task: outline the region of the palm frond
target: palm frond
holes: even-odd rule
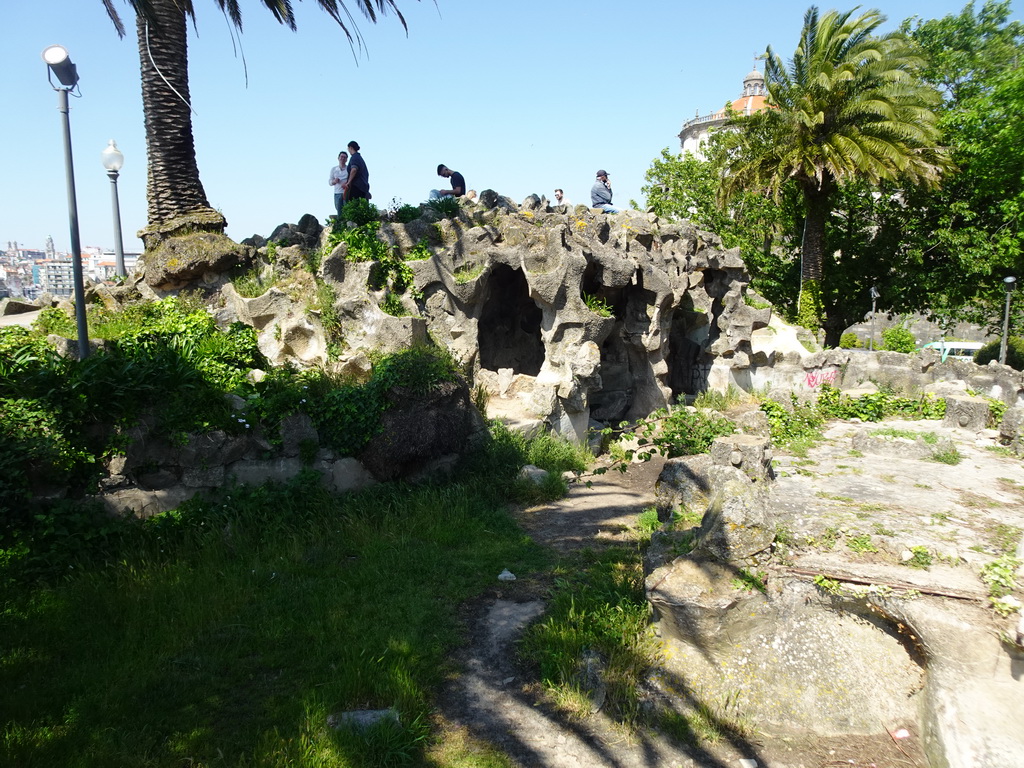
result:
[[[114,26],[117,33],[120,38],[124,38],[126,32],[122,20],[114,7],[111,0],[102,0],[105,9]]]
[[[316,0],[318,6],[336,22],[352,48],[363,49],[363,40],[354,17],[348,6],[353,3],[371,23],[376,23],[380,17],[391,14],[397,18],[404,30],[408,33],[408,25],[397,4],[398,0],[350,0],[349,5],[343,0]],[[277,22],[295,31],[297,28],[292,0],[261,0],[264,7],[271,12]],[[214,0],[219,9],[224,13],[234,27],[241,31],[244,25],[239,0]],[[137,15],[158,28],[159,24],[152,0],[124,0],[130,5]],[[111,0],[101,0],[119,36],[124,38],[125,28]],[[195,22],[194,0],[171,0],[190,18]]]

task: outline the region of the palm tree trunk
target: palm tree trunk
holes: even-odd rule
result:
[[[148,159],[147,199],[148,205],[148,226],[139,233],[148,248],[182,230],[223,232],[226,222],[221,214],[210,208],[199,176],[192,130],[187,64],[187,29],[185,13],[174,0],[150,0],[157,20],[149,24],[141,14],[137,14],[137,30],[141,69],[142,94]]]
[[[801,251],[802,255],[801,283],[813,281],[820,284],[823,272],[823,262],[825,250],[825,225],[830,209],[830,195],[826,192],[816,189],[804,188],[805,206],[805,219]]]

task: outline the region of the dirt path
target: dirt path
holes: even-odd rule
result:
[[[629,734],[599,712],[583,722],[558,712],[547,701],[536,683],[525,678],[513,647],[523,628],[544,611],[543,586],[518,581],[495,588],[493,594],[474,607],[467,618],[472,634],[458,661],[463,673],[448,684],[441,698],[443,716],[449,724],[468,729],[473,737],[496,746],[524,768],[566,768],[593,767],[638,768],[656,766],[691,767],[732,763],[697,762],[669,741],[648,734]],[[526,531],[537,541],[565,555],[586,547],[621,544],[631,541],[638,514],[654,503],[654,486],[663,462],[654,461],[632,467],[627,473],[611,472],[593,479],[592,488],[576,484],[564,500],[523,510],[519,518]]]

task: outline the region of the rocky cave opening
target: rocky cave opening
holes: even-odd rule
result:
[[[705,354],[705,341],[709,339],[711,329],[708,316],[694,309],[691,299],[687,296],[684,301],[673,313],[669,337],[669,368],[668,383],[674,400],[685,395],[696,395],[706,390],[712,362],[709,356]]]
[[[508,367],[516,374],[535,376],[539,374],[545,358],[544,346],[540,335],[542,311],[530,297],[527,280],[521,269],[515,269],[503,264],[496,264],[488,277],[488,297],[484,303],[479,320],[478,341],[481,367],[493,371]]]
[[[615,318],[621,320],[625,309],[625,292],[622,287],[611,287],[604,284],[604,270],[603,265],[595,261],[589,261],[586,267],[581,282],[581,297],[585,302],[587,297],[592,297],[604,303],[611,311]]]

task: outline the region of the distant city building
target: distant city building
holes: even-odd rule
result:
[[[72,295],[74,290],[73,267],[71,259],[65,260],[50,260],[44,261],[37,265],[39,269],[37,274],[34,268],[33,273],[34,278],[38,275],[38,279],[32,281],[41,287],[42,291],[47,292],[56,297],[68,297]]]
[[[725,125],[729,118],[728,109],[724,108],[705,116],[700,116],[699,110],[696,117],[684,123],[679,136],[682,154],[689,152],[699,159],[704,159],[702,149],[711,131]],[[731,103],[731,111],[740,115],[749,116],[767,107],[766,95],[763,75],[756,68],[743,79],[742,95]]]
[[[45,249],[27,248],[15,241],[7,241],[5,250],[0,250],[0,293],[14,297],[33,299],[44,292],[59,297],[73,296],[74,281],[71,255],[54,251],[52,238],[48,238]],[[92,246],[81,248],[83,275],[86,281],[105,282],[113,281],[117,278],[116,256],[113,250]],[[123,253],[127,274],[132,273],[141,257],[141,253]]]

